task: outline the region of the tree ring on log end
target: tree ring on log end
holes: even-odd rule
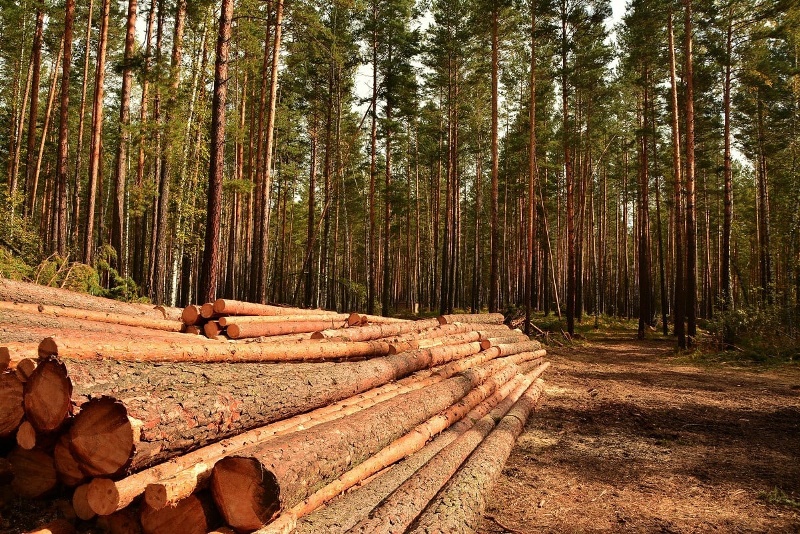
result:
[[[21,423],[24,415],[23,400],[23,384],[14,373],[4,373],[0,375],[0,437],[4,437],[12,435]]]
[[[62,362],[55,360],[47,360],[38,366],[25,383],[24,388],[24,409],[29,421],[38,430],[46,433],[56,431],[67,418],[71,409],[72,384],[65,366]]]
[[[120,499],[120,495],[116,485],[111,479],[105,478],[94,478],[88,485],[86,498],[90,508],[97,514],[101,516],[107,516],[117,511]]]
[[[89,476],[108,476],[120,473],[129,463],[134,453],[134,429],[127,415],[127,411],[123,404],[108,397],[94,399],[83,405],[70,430],[70,448],[82,470]]]
[[[275,518],[280,510],[280,489],[276,477],[254,458],[236,457],[228,457],[217,462],[213,472],[211,487],[214,499],[227,524],[239,531],[250,531],[258,529]]]

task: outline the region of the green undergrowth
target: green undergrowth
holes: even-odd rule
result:
[[[780,488],[776,487],[768,492],[761,492],[759,495],[759,499],[769,504],[784,506],[796,509],[800,509],[800,501],[793,496],[788,494]]]

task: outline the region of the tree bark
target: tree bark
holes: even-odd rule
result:
[[[66,0],[64,20],[64,36],[62,66],[62,75],[58,140],[58,148],[56,165],[57,187],[57,196],[56,250],[60,256],[66,255],[67,243],[67,204],[66,197],[68,174],[68,148],[69,96],[72,49],[73,26],[75,13],[75,0]]]
[[[689,344],[693,344],[696,336],[697,304],[697,240],[695,194],[695,127],[694,104],[693,60],[692,45],[693,34],[692,25],[692,0],[683,0],[685,20],[685,71],[686,93],[685,97],[686,145],[686,294],[687,333]]]
[[[497,312],[499,308],[499,256],[500,252],[498,212],[499,188],[499,115],[498,111],[499,103],[499,51],[498,6],[493,2],[491,16],[491,42],[492,52],[491,91],[492,95],[491,144],[491,213],[490,218],[491,230],[490,247],[491,251],[490,268],[490,279],[489,312]]]
[[[36,126],[38,118],[38,107],[41,72],[41,55],[44,14],[43,5],[37,5],[35,29],[31,53],[31,71],[29,116],[27,138],[26,165],[26,190],[30,190],[33,181],[35,169],[36,139]],[[16,191],[16,173],[13,172],[9,187],[12,198]],[[29,201],[25,206],[24,213],[28,215],[28,209],[33,210],[33,203]],[[48,133],[43,130],[42,137]],[[23,117],[20,117],[21,122]]]

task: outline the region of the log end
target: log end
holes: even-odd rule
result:
[[[160,510],[154,510],[145,504],[142,507],[140,518],[143,532],[147,534],[205,534],[219,526],[221,522],[210,498],[207,493],[203,492],[190,496],[182,500],[174,506],[164,508]]]
[[[28,534],[74,534],[76,531],[75,527],[68,521],[64,519],[58,519],[56,520],[41,526],[34,530],[27,533]]]
[[[11,357],[10,350],[7,346],[0,346],[0,372],[6,370],[9,366],[11,361]]]
[[[210,319],[214,316],[215,312],[213,303],[206,303],[201,306],[201,312],[200,310],[201,316],[205,319]]]
[[[220,314],[225,313],[226,307],[228,304],[225,299],[219,298],[212,305],[212,310],[215,312]]]
[[[241,335],[241,330],[239,324],[232,324],[226,327],[226,331],[228,336],[232,339],[239,339]],[[217,326],[215,336],[219,336],[220,330]],[[206,331],[207,337],[213,337],[207,333],[209,332]],[[211,322],[207,324],[214,324]]]
[[[490,340],[484,340],[480,341],[481,350],[486,350],[492,347],[492,341]]]
[[[440,316],[437,318],[440,325],[444,325],[449,323],[448,318],[444,316]]]
[[[70,414],[72,407],[71,403],[72,385],[65,365],[57,360],[48,360],[41,363],[26,381],[24,387],[24,408],[27,418],[38,431],[45,433],[56,431]]]
[[[316,340],[325,339],[325,336],[322,331],[320,331],[312,333],[310,338]]]
[[[47,358],[58,355],[58,345],[56,339],[53,337],[46,337],[39,343],[38,350],[38,354],[40,358]]]
[[[22,448],[28,450],[33,449],[36,445],[37,438],[36,431],[29,421],[23,421],[17,430],[16,439],[17,444]]]
[[[129,463],[133,455],[137,432],[130,420],[123,404],[108,397],[96,398],[83,405],[80,413],[76,417],[69,433],[71,451],[85,473],[91,476],[109,476],[121,472]]]
[[[23,402],[24,388],[23,384],[13,372],[0,374],[0,437],[11,436],[17,429],[22,421],[24,414],[24,407]]]
[[[50,455],[40,450],[26,450],[18,448],[9,454],[8,459],[12,467],[14,478],[11,483],[12,490],[21,497],[31,499],[41,498],[53,490],[57,485],[57,476],[53,459]]]
[[[181,320],[188,326],[195,325],[201,318],[201,311],[199,306],[192,304],[190,304],[183,309],[181,316]]]
[[[116,483],[110,479],[106,478],[94,478],[87,486],[86,500],[90,509],[99,516],[107,516],[113,514],[118,510],[120,501],[120,495]]]
[[[69,435],[66,433],[61,435],[54,449],[54,457],[55,465],[60,481],[65,485],[71,487],[77,486],[85,479],[85,475],[81,471],[78,464],[70,450],[69,441]]]
[[[72,503],[73,509],[77,517],[86,521],[93,519],[97,515],[90,506],[88,502],[87,496],[89,485],[84,483],[76,488],[73,494]]]
[[[349,316],[347,320],[347,324],[351,327],[355,326],[359,326],[362,324],[363,320],[362,316],[356,312],[352,312]]]
[[[238,531],[247,531],[256,530],[273,519],[280,512],[280,489],[276,477],[268,471],[254,458],[236,457],[227,457],[217,463],[213,471],[211,486],[213,496],[218,508],[226,523]]]

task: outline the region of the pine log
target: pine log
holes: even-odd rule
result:
[[[489,313],[485,314],[460,314],[442,315],[438,317],[439,324],[462,323],[500,324],[503,324],[505,319],[502,313]]]
[[[144,304],[128,303],[57,288],[6,279],[0,279],[0,301],[4,301],[55,306],[61,306],[101,312],[115,313],[133,316],[151,317],[157,319],[180,320],[181,309]]]
[[[484,339],[479,332],[466,332],[464,333],[456,334],[432,338],[420,338],[412,336],[405,336],[401,339],[395,339],[390,342],[390,354],[394,354],[412,350],[430,348],[435,346],[456,344],[472,342],[480,342]]]
[[[219,322],[215,320],[210,320],[203,324],[203,334],[210,339],[216,340],[220,338],[223,333],[223,329],[220,326]]]
[[[366,385],[350,386],[355,394],[338,403],[331,400],[318,402],[319,409],[246,432],[136,473],[116,482],[106,479],[96,478],[91,483],[89,499],[91,505],[98,514],[105,515],[124,508],[145,491],[147,487],[174,477],[180,479],[169,484],[161,484],[152,491],[161,497],[151,498],[152,504],[174,502],[194,491],[204,476],[211,471],[216,461],[225,455],[270,438],[282,431],[287,431],[298,425],[309,425],[310,420],[319,418],[370,398],[377,402],[383,394],[384,398],[391,398],[388,394],[394,390],[409,387],[419,388],[435,383],[473,366],[481,364],[499,356],[499,350],[495,348],[468,358],[480,349],[476,344],[445,347],[388,357],[355,364],[339,364],[333,369],[342,371],[341,386],[346,386],[345,380],[362,375],[371,379],[373,385],[386,384],[362,394],[358,388]],[[418,369],[423,369],[439,365],[434,371],[421,371],[418,378],[409,377],[396,383],[385,383],[405,376]],[[306,409],[298,408],[297,412],[306,412]],[[291,383],[285,390],[291,391]],[[325,369],[317,364],[317,369]]]
[[[350,341],[364,341],[377,339],[404,334],[421,331],[438,326],[438,321],[434,319],[429,320],[411,321],[356,327],[352,327],[343,332],[339,329],[323,330],[315,333],[311,339],[322,339],[334,337],[342,337]]]
[[[0,374],[0,438],[11,436],[14,434],[21,423],[24,416],[23,398],[24,386],[17,376],[15,372],[5,372]]]
[[[491,414],[486,415],[439,452],[370,513],[368,519],[363,520],[352,529],[355,533],[383,532],[387,533],[403,533],[481,442],[485,439],[505,415],[501,410],[494,410]],[[511,409],[511,414],[522,414],[530,411],[537,402],[542,392],[541,384],[535,383],[530,385]],[[534,375],[533,379],[538,378],[547,366],[543,365]]]
[[[226,526],[222,526],[208,533],[209,534],[236,534],[236,531]]]
[[[194,336],[196,336],[200,335],[204,333],[202,327],[201,327],[197,325],[189,325],[185,327],[184,333]]]
[[[25,533],[26,534],[75,534],[76,530],[72,523],[64,519],[58,519],[53,521]]]
[[[488,340],[493,345],[512,343],[528,341],[531,339],[527,337],[523,334],[524,335],[519,335],[497,336],[489,337]]]
[[[36,431],[32,424],[26,420],[20,424],[17,430],[16,437],[16,444],[23,449],[30,450],[36,446],[37,438]]]
[[[485,440],[480,444],[437,496],[414,522],[408,532],[423,533],[444,532],[449,533],[476,532],[485,509],[488,496],[516,442],[543,388],[543,383],[540,379],[530,395],[526,394],[509,412]]]
[[[25,383],[24,388],[24,408],[27,419],[40,432],[47,433],[57,431],[72,413],[71,397],[73,389],[63,363],[55,360],[47,360],[40,363],[40,364]]]
[[[300,320],[298,321],[290,321],[259,323],[234,323],[227,326],[227,333],[229,337],[233,339],[252,338],[264,336],[282,335],[289,334],[316,332],[327,329],[335,329],[332,331],[340,331],[343,325],[342,321],[334,320],[308,321]],[[311,339],[315,339],[313,335]]]
[[[74,487],[79,485],[85,480],[86,476],[80,469],[79,465],[70,451],[69,438],[68,433],[64,433],[60,437],[54,448],[54,462],[58,477],[61,483],[69,487]]]
[[[130,341],[109,339],[103,343],[87,343],[81,340],[66,338],[49,337],[42,340],[38,349],[40,357],[59,356],[63,358],[91,360],[112,359],[131,362],[206,362],[263,362],[316,361],[347,358],[383,356],[389,353],[389,344],[378,341],[345,343],[310,341],[289,342],[276,344],[254,343],[224,343],[190,344],[179,342],[166,342]],[[181,336],[187,340],[194,339],[190,336]]]
[[[201,307],[194,304],[190,304],[183,309],[181,313],[181,320],[185,325],[189,326],[196,325],[203,321],[201,313]]]
[[[214,311],[213,303],[204,303],[200,308],[200,312],[201,318],[207,320],[218,317],[222,314]]]
[[[214,499],[227,524],[238,530],[253,530],[269,522],[282,510],[296,505],[318,488],[329,483],[340,474],[365,460],[391,442],[432,416],[450,407],[491,376],[490,370],[502,371],[491,363],[468,371],[427,388],[395,398],[341,420],[322,424],[306,431],[291,434],[270,440],[217,462],[212,475],[211,486]]]
[[[408,320],[404,319],[389,317],[370,315],[361,315],[361,325],[372,324],[384,324],[397,323],[408,322]]]
[[[34,359],[38,357],[38,352],[37,350],[39,339],[34,342],[7,342],[4,346],[0,346],[0,374],[8,369],[14,369],[20,361],[26,358]]]
[[[336,312],[329,312],[324,310],[287,307],[269,305],[245,302],[229,299],[217,299],[213,304],[214,312],[218,314],[233,315],[258,316],[293,315],[336,315]]]
[[[147,534],[205,534],[222,525],[221,517],[215,508],[212,500],[206,492],[195,495],[192,495],[181,501],[175,506],[158,510],[154,510],[145,504],[142,507],[140,518],[143,532]]]
[[[68,307],[37,304],[31,304],[0,301],[0,310],[6,311],[19,312],[47,317],[70,319],[76,319],[110,324],[131,326],[175,332],[180,332],[182,325],[181,321],[137,315],[95,311]]]
[[[15,372],[20,381],[25,382],[27,381],[36,368],[36,362],[32,359],[28,358],[24,358],[19,360],[15,368]]]
[[[531,374],[529,373],[509,382],[465,416],[442,433],[420,450],[379,474],[352,491],[345,493],[326,506],[301,519],[297,525],[296,534],[313,534],[324,531],[328,534],[342,534],[349,531],[363,518],[440,451],[472,427],[475,422],[490,413],[499,413],[501,418],[521,396],[531,383]],[[541,358],[522,365],[524,367],[540,365]]]
[[[65,360],[64,374],[68,370],[74,389],[75,402],[84,403],[70,430],[71,450],[84,470],[89,470],[94,476],[111,475],[138,470],[215,441],[340,400],[427,367],[479,352],[480,346],[474,343],[390,356],[358,362],[280,365],[260,364],[239,364],[235,365],[166,363],[156,366],[134,362]],[[135,421],[144,422],[139,437]]]
[[[141,534],[142,530],[140,521],[131,509],[125,509],[110,515],[98,517],[95,524],[105,533],[110,534]]]
[[[16,493],[24,498],[33,499],[43,497],[54,489],[57,484],[57,478],[52,456],[41,450],[28,450],[17,448],[8,455],[8,460],[11,464],[14,475],[12,482],[12,488]]]
[[[496,373],[470,391],[465,397],[442,412],[432,417],[409,432],[386,446],[377,453],[316,492],[297,505],[286,511],[269,526],[258,530],[259,534],[274,534],[293,530],[299,517],[305,516],[340,494],[405,457],[421,450],[430,439],[464,417],[506,384],[514,380],[518,377],[521,369],[512,363]]]
[[[95,512],[89,507],[87,499],[88,484],[82,484],[75,489],[72,499],[72,507],[77,517],[82,520],[87,521],[95,517]]]
[[[366,318],[362,317],[359,313],[355,312],[349,314],[348,320],[348,326],[354,327],[355,326],[361,326],[367,323]]]
[[[154,469],[161,473],[162,478],[147,485],[144,497],[149,506],[157,510],[177,502],[197,489],[204,486],[216,462],[225,455],[229,455],[254,443],[262,443],[272,437],[309,428],[350,415],[405,393],[431,386],[465,370],[488,361],[488,355],[473,356],[427,371],[421,371],[397,382],[391,383],[333,404],[239,435],[232,439],[191,453],[170,463],[190,466],[168,477],[163,477],[166,470],[157,465]],[[108,495],[118,495],[122,492],[132,492],[129,488],[145,473],[137,473],[125,481],[113,482],[107,479],[94,479],[92,493],[96,492],[95,507],[101,513],[111,511],[118,506],[118,499],[109,499]],[[529,358],[541,358],[537,352],[514,359],[514,363]]]
[[[220,325],[226,327],[235,324],[241,325],[254,323],[259,324],[305,321],[319,321],[326,322],[336,325],[333,327],[338,328],[344,326],[353,326],[348,324],[349,314],[324,313],[322,314],[294,314],[275,316],[227,316],[219,318]]]

